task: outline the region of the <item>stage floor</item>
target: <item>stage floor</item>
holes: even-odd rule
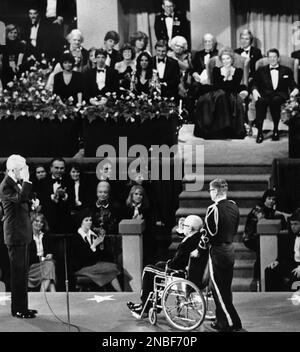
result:
[[[70,322],[78,327],[81,332],[154,332],[161,333],[178,331],[168,325],[162,312],[158,318],[157,326],[150,325],[148,319],[138,320],[132,317],[126,305],[126,301],[138,301],[138,293],[93,293],[89,292],[81,293],[71,292],[70,297]],[[237,292],[233,294],[234,302],[242,321],[244,329],[250,332],[300,332],[300,301],[291,300],[293,293],[288,292],[278,293]],[[0,332],[68,332],[68,326],[61,323],[53,314],[47,305],[46,298],[53,312],[62,320],[67,322],[66,299],[66,293],[47,293],[45,298],[44,293],[29,293],[29,307],[38,310],[39,314],[35,319],[20,319],[10,316],[10,293],[0,293]],[[212,332],[209,321],[205,321],[198,330],[202,332]],[[79,330],[72,326],[70,331],[75,332]]]

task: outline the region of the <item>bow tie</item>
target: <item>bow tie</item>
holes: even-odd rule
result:
[[[247,50],[243,49],[243,52],[247,54],[249,53],[250,49]]]
[[[59,178],[56,179],[53,178],[51,179],[53,184],[56,183],[61,184],[62,180],[63,179]]]
[[[109,204],[110,203],[106,200],[102,201],[98,201],[97,200],[96,205],[99,209],[100,207],[107,208]]]
[[[158,63],[163,62],[161,63],[165,63],[165,59],[157,59]]]
[[[270,67],[270,71],[275,70],[279,71],[279,67]]]
[[[97,72],[103,72],[104,74],[105,70],[103,69],[97,69]]]
[[[173,15],[164,15],[166,19],[167,18],[173,18]]]
[[[33,24],[32,22],[31,27],[37,27],[37,23]]]
[[[205,49],[205,53],[206,55],[209,54],[210,56],[211,52],[210,50],[208,51],[207,51]]]

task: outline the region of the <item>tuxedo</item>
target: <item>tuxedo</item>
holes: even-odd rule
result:
[[[205,61],[205,56],[209,53],[204,50],[204,49],[197,52],[196,52],[192,60],[192,71],[193,73],[196,72],[199,74],[201,74],[204,69],[206,68]],[[209,52],[210,59],[211,58],[218,55],[218,50],[216,49],[214,49]]]
[[[28,270],[28,246],[32,239],[32,230],[30,218],[29,196],[32,185],[28,182],[23,182],[21,188],[10,176],[6,175],[0,185],[0,198],[3,206],[4,216],[4,241],[8,248],[8,253],[10,262],[11,309],[12,314],[19,312],[27,313],[28,307],[28,296],[27,292]]]
[[[99,95],[103,95],[108,92],[112,93],[113,92],[118,92],[118,73],[116,70],[106,66],[105,68],[106,72],[105,81],[105,85],[100,91],[97,82],[97,68],[91,70],[86,72],[85,75],[85,92],[84,90],[85,99],[88,100]]]
[[[257,61],[262,58],[262,54],[260,49],[256,48],[257,47],[250,46],[249,57],[250,61],[249,76],[249,80],[252,79],[255,73],[255,66]],[[236,53],[240,55],[245,51],[241,48],[239,48],[235,50],[235,54]]]
[[[109,67],[113,69],[115,68],[115,65],[118,61],[119,62],[123,60],[122,56],[118,50],[114,49],[113,48],[111,53],[108,52],[108,55],[110,59],[110,62]]]
[[[24,28],[23,38],[26,42],[26,54],[27,56],[34,55],[38,61],[41,59],[41,55],[43,52],[46,56],[47,55],[47,51],[48,35],[47,37],[48,30],[46,24],[42,21],[40,19],[38,26],[36,41],[36,46],[33,46],[30,39],[32,25],[30,21],[28,21]],[[51,43],[52,46],[55,43]]]
[[[169,98],[172,97],[178,98],[178,86],[180,82],[180,69],[177,61],[169,57],[165,57],[165,68],[163,78],[159,80],[162,83],[166,82],[167,86],[161,86],[162,96]],[[157,69],[157,58],[158,57],[154,56],[153,61],[153,67],[156,71]]]
[[[57,0],[56,5],[56,18],[59,16],[63,17],[64,21],[72,19],[72,17],[74,17],[76,13],[75,9],[76,5],[73,0]],[[42,16],[44,17],[46,16],[47,4],[47,0],[39,0],[39,9]]]
[[[60,233],[69,232],[71,224],[70,218],[69,205],[69,197],[66,201],[60,200],[56,203],[51,197],[54,193],[54,184],[57,181],[53,179],[51,174],[44,179],[40,180],[36,187],[36,191],[37,197],[40,201],[42,209],[42,213],[45,215],[49,225],[51,233]],[[68,183],[67,179],[64,175],[59,182],[61,187],[67,189]]]
[[[175,12],[173,18],[173,22],[172,33],[171,38],[168,37],[168,33],[165,18],[166,20],[166,17],[164,13],[162,13],[158,15],[156,15],[155,20],[154,26],[156,38],[157,40],[161,40],[162,39],[167,41],[168,43],[173,37],[178,36],[182,36],[187,39],[188,43],[190,39],[189,26],[189,25],[188,21],[185,16],[179,13]]]
[[[85,207],[89,204],[91,203],[91,199],[92,197],[90,189],[88,185],[88,180],[83,177],[80,177],[78,191],[78,196],[79,200],[82,204],[81,206],[77,206],[75,200],[76,200],[75,189],[75,181],[71,180],[68,183],[67,189],[68,197],[68,201],[71,212],[73,212]]]
[[[274,124],[274,130],[277,131],[280,118],[281,110],[281,106],[289,97],[289,92],[298,87],[294,79],[293,73],[291,69],[285,66],[279,65],[278,68],[278,84],[275,90],[273,87],[270,66],[266,65],[267,66],[260,67],[255,73],[252,84],[252,90],[257,89],[261,96],[256,103],[256,125],[259,130],[261,130],[264,118],[265,118],[268,105],[270,108],[271,114]]]

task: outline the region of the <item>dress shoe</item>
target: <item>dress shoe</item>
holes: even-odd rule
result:
[[[262,143],[264,139],[264,137],[262,133],[259,133],[257,134],[256,143]]]
[[[139,304],[138,304],[131,302],[127,302],[127,306],[130,310],[132,314],[135,318],[139,319],[141,318],[142,310],[143,312],[143,307],[141,303]]]
[[[278,141],[279,139],[279,132],[277,131],[273,131],[272,141]]]
[[[218,330],[219,331],[221,329],[217,323],[215,322],[211,322],[210,327],[211,325],[211,328],[215,329],[213,330]]]
[[[38,314],[38,311],[34,309],[28,309],[28,312],[34,314]]]
[[[36,316],[35,314],[27,310],[28,311],[22,312],[16,312],[12,313],[12,316],[15,317],[24,319],[28,319],[35,318]]]

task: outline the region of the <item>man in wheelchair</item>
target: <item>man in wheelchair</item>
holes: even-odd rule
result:
[[[134,317],[140,318],[143,311],[146,315],[151,307],[150,301],[147,303],[147,307],[144,307],[147,301],[149,294],[153,289],[154,277],[157,275],[161,275],[166,271],[166,264],[169,271],[176,271],[173,276],[180,277],[184,277],[184,273],[189,262],[191,252],[197,249],[201,236],[201,230],[203,223],[200,217],[195,215],[189,215],[184,221],[183,227],[184,239],[181,241],[173,258],[166,262],[159,262],[154,265],[148,265],[144,268],[142,278],[141,303],[128,302],[127,305]],[[192,279],[188,277],[189,280],[193,281]]]

